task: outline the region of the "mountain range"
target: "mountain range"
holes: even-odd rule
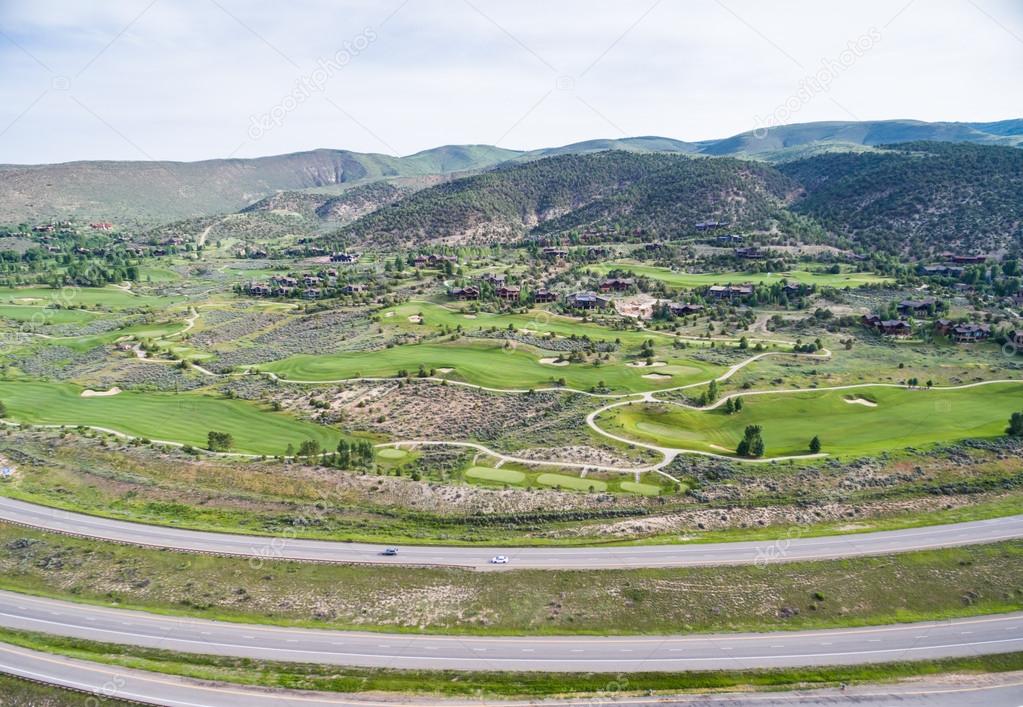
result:
[[[441,188],[446,181],[552,157],[614,151],[643,154],[672,154],[699,157],[732,157],[777,165],[834,153],[873,153],[882,145],[928,141],[1012,147],[1023,147],[1023,118],[990,123],[958,123],[899,120],[859,122],[821,122],[774,127],[762,132],[749,132],[718,140],[690,142],[655,136],[592,140],[564,146],[527,151],[511,150],[488,145],[451,145],[431,149],[404,157],[328,149],[249,159],[219,159],[194,162],[141,161],[85,161],[43,165],[0,165],[0,223],[13,224],[63,218],[98,219],[136,224],[153,224],[240,211],[282,192],[323,192],[337,197],[349,188],[385,180],[395,186],[395,192],[373,193],[373,198],[341,209],[343,223],[368,213],[376,206],[425,187]]]

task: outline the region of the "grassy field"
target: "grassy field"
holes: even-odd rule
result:
[[[372,567],[265,560],[254,564],[244,557],[219,557],[99,542],[0,524],[0,589],[70,601],[245,623],[438,634],[491,635],[649,635],[742,631],[776,631],[873,625],[999,613],[1023,609],[1023,541],[1009,541],[996,544],[842,560],[740,566],[615,570],[512,570],[504,574],[448,568]]]
[[[334,449],[342,435],[335,429],[298,420],[285,414],[265,411],[250,402],[217,398],[197,393],[162,393],[126,391],[112,397],[81,397],[82,388],[71,384],[25,381],[0,381],[0,398],[8,408],[8,421],[33,424],[83,425],[107,428],[133,436],[157,439],[205,447],[209,430],[228,432],[234,437],[234,451],[273,455],[283,454],[289,442],[297,446],[305,439],[315,439],[328,449]]]
[[[504,330],[511,326],[518,330],[525,330],[541,335],[550,333],[562,337],[588,337],[594,341],[614,342],[619,339],[624,347],[640,347],[651,335],[641,331],[612,329],[593,322],[586,322],[538,309],[525,314],[495,313],[484,312],[472,313],[462,310],[463,303],[451,303],[445,306],[427,302],[411,302],[382,311],[380,318],[381,324],[415,332],[429,331],[440,326],[452,328],[461,327],[467,331],[495,328]],[[408,318],[420,315],[422,323],[413,322]]]
[[[0,303],[9,304],[30,304],[44,306],[51,303],[59,303],[65,306],[74,306],[105,307],[111,309],[125,309],[143,307],[162,307],[178,302],[182,298],[141,295],[108,285],[107,287],[68,287],[55,289],[46,287],[0,288]]]
[[[77,324],[88,323],[99,316],[94,312],[77,309],[64,309],[50,308],[43,305],[17,304],[0,305],[0,318],[17,322],[31,322],[42,325]]]
[[[654,373],[671,377],[654,380],[643,377],[650,371],[627,366],[624,362],[612,361],[595,366],[591,363],[576,363],[560,366],[540,363],[540,359],[554,356],[549,352],[523,345],[506,350],[502,341],[462,339],[452,342],[407,345],[378,351],[297,356],[257,367],[289,380],[324,381],[363,377],[394,377],[401,369],[415,375],[420,366],[429,369],[451,368],[448,378],[501,389],[525,389],[551,386],[563,377],[568,387],[587,390],[602,382],[615,392],[635,392],[660,389],[707,380],[720,374],[723,369],[706,363],[675,356],[666,358],[667,366],[654,369]]]
[[[991,384],[962,390],[912,390],[876,387],[842,390],[744,396],[743,411],[729,416],[722,407],[711,411],[688,410],[675,406],[639,404],[614,408],[597,421],[603,428],[640,440],[671,447],[727,454],[733,453],[747,425],[762,425],[767,457],[806,453],[810,439],[817,434],[823,443],[823,451],[833,455],[875,454],[898,448],[917,447],[969,438],[991,438],[1001,436],[1012,413],[1023,410],[1023,384]]]
[[[857,287],[891,282],[890,278],[876,275],[871,273],[851,272],[836,274],[799,270],[774,273],[758,273],[734,271],[717,273],[692,273],[675,271],[665,268],[622,261],[589,266],[591,270],[600,274],[605,274],[613,270],[629,270],[637,276],[642,276],[662,282],[670,287],[682,289],[691,289],[723,284],[758,283],[769,285],[786,280],[790,282],[836,288]]]

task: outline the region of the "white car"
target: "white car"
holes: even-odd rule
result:
[[[498,555],[491,558],[490,563],[493,564],[509,564],[509,558],[504,555]]]

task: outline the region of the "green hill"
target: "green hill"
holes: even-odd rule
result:
[[[730,159],[693,159],[677,155],[611,151],[577,155],[567,154],[506,166],[424,190],[356,221],[341,232],[351,240],[377,244],[399,244],[434,240],[449,242],[489,242],[514,239],[531,232],[540,233],[583,227],[644,229],[661,235],[689,231],[695,222],[709,219],[730,221],[738,226],[761,225],[780,210],[785,200],[796,192],[796,185],[769,165]]]
[[[993,252],[1023,240],[1023,151],[1012,148],[930,142],[901,144],[876,153],[824,155],[781,165],[779,170],[802,185],[806,195],[793,207],[795,211],[814,218],[847,243],[873,249],[919,254],[949,250]]]

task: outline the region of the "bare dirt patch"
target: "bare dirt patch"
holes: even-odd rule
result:
[[[565,366],[569,365],[569,361],[565,360],[560,360],[555,357],[548,357],[539,359],[539,363],[546,365],[561,366]]]
[[[107,390],[103,391],[88,389],[82,391],[80,396],[85,398],[92,397],[108,397],[120,394],[122,392],[120,388],[115,386]]]

